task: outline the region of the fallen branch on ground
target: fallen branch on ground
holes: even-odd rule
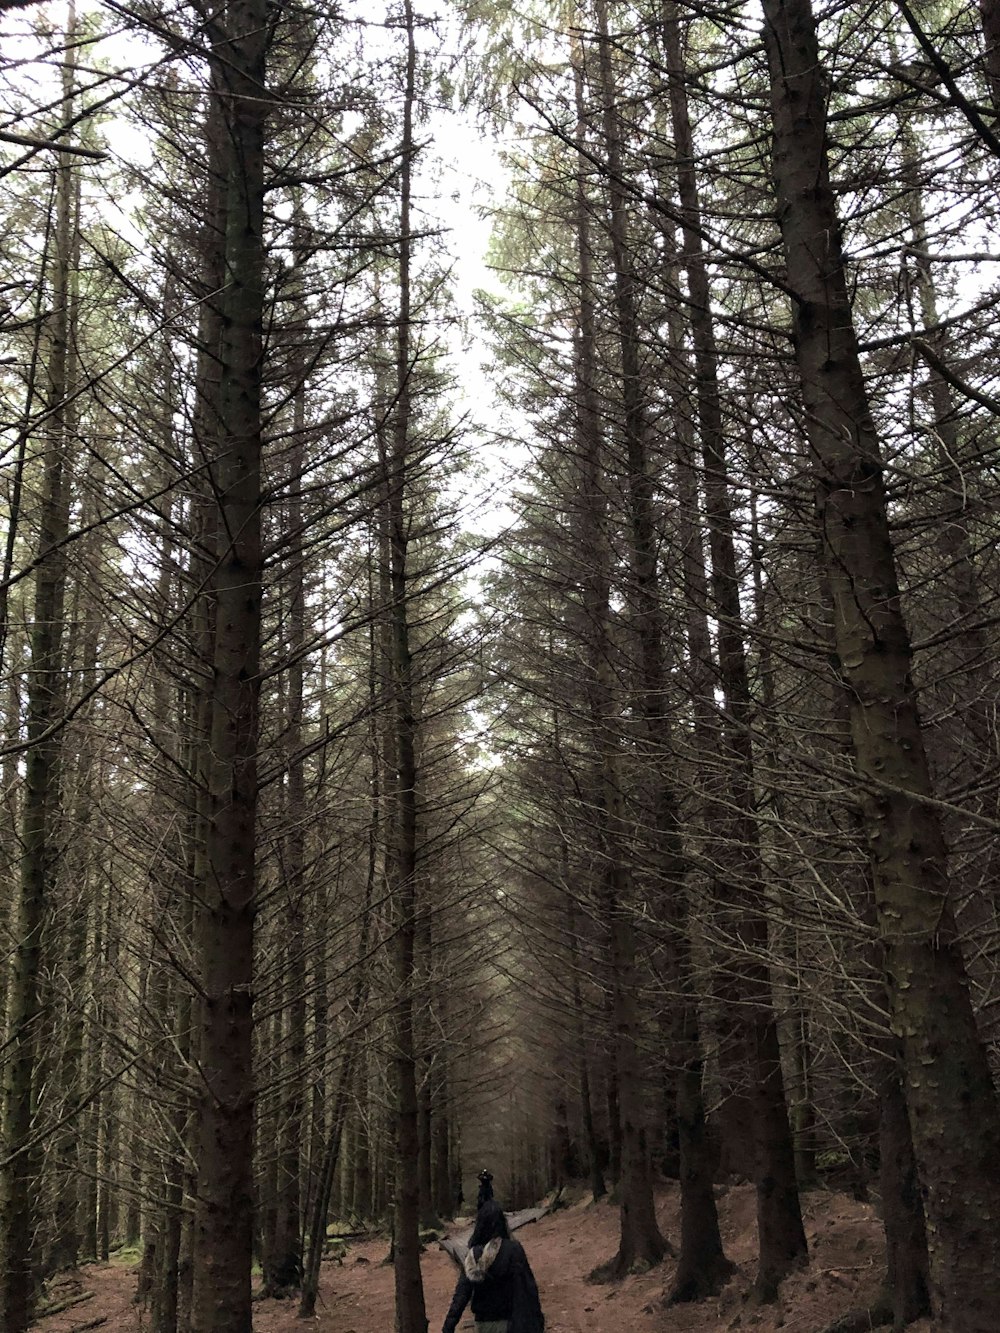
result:
[[[36,1316],[36,1320],[41,1320],[64,1311],[91,1299],[96,1295],[95,1291],[91,1290],[61,1301],[55,1302],[39,1310]]]

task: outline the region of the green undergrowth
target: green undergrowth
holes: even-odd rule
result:
[[[142,1256],[142,1247],[138,1244],[119,1247],[110,1252],[108,1262],[113,1265],[129,1268],[139,1266]]]

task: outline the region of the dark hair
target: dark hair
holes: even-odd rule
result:
[[[469,1244],[470,1248],[484,1245],[494,1238],[509,1239],[510,1234],[506,1217],[500,1204],[495,1200],[489,1200],[479,1209],[474,1229]]]

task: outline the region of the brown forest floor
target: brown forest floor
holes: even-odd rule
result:
[[[587,1284],[585,1275],[617,1249],[618,1217],[615,1206],[577,1204],[519,1232],[539,1282],[548,1333],[691,1333],[751,1328],[761,1333],[818,1333],[841,1314],[872,1301],[883,1267],[882,1229],[871,1207],[839,1194],[817,1191],[806,1196],[805,1207],[811,1259],[809,1268],[785,1281],[780,1304],[757,1311],[743,1305],[754,1273],[755,1205],[752,1187],[738,1186],[727,1190],[718,1202],[726,1249],[740,1270],[718,1299],[664,1311],[661,1297],[673,1271],[670,1259],[658,1269],[607,1287]],[[317,1333],[391,1333],[393,1322],[392,1272],[384,1263],[387,1242],[380,1240],[352,1246],[342,1263],[325,1263],[317,1318],[311,1322]],[[80,1290],[95,1292],[88,1301],[38,1324],[39,1333],[72,1333],[103,1317],[101,1333],[144,1333],[150,1321],[131,1303],[136,1271],[112,1264],[87,1266],[79,1272]],[[439,1332],[458,1273],[453,1262],[435,1245],[431,1245],[423,1262],[430,1331]],[[255,1306],[254,1333],[303,1333],[295,1301],[262,1301]],[[658,1213],[664,1234],[673,1239],[678,1231],[678,1191],[668,1184],[658,1196]],[[911,1325],[911,1333],[929,1333],[929,1322]]]

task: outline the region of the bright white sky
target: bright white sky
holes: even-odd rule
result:
[[[496,426],[498,410],[483,365],[490,351],[477,333],[474,292],[482,288],[499,294],[504,284],[485,264],[491,229],[490,211],[507,189],[507,177],[498,145],[472,115],[438,105],[418,131],[426,146],[418,165],[414,199],[428,227],[445,230],[443,242],[453,261],[451,299],[464,320],[447,337],[461,388],[457,405],[481,430],[485,452],[489,433]],[[25,108],[57,104],[59,95],[59,56],[45,58],[51,44],[38,34],[41,19],[50,33],[65,31],[68,8],[60,2],[3,15],[4,54],[8,69],[6,90],[0,89],[0,123],[11,123],[11,97],[19,90]],[[159,43],[116,31],[117,19],[97,0],[78,0],[79,15],[100,14],[110,35],[102,41],[97,53],[83,52],[81,84],[91,81],[86,69],[98,61],[131,79],[163,58]],[[345,7],[345,39],[350,46],[359,32],[364,40],[363,58],[378,64],[402,49],[403,33],[380,27],[371,0],[356,0]],[[100,127],[113,162],[141,168],[151,166],[156,140],[127,117],[111,114]],[[123,194],[120,178],[107,176],[108,194],[102,207],[110,224],[135,246],[142,246],[142,237],[132,218],[141,201],[139,193]],[[434,28],[417,29],[425,58],[437,65],[438,48],[458,43],[452,19],[440,19]],[[347,112],[341,132],[346,140],[358,130],[361,114]],[[99,193],[103,183],[100,171],[91,175],[91,186]],[[36,118],[11,128],[38,131]],[[12,61],[21,62],[16,70],[9,69]]]

